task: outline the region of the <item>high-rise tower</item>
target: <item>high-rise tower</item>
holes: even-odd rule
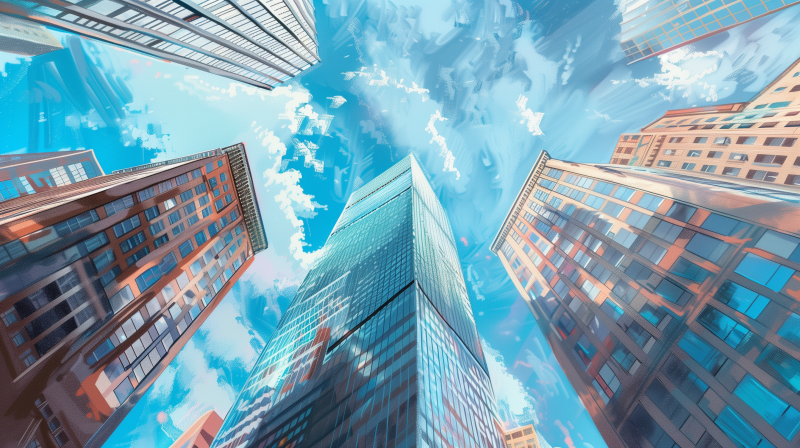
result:
[[[492,245],[547,338],[559,362],[610,447],[651,447],[796,447],[800,442],[800,292],[800,188],[716,175],[627,166],[578,164],[552,160],[542,151]]]
[[[226,418],[213,446],[219,448],[252,447],[416,447],[449,445],[467,447],[504,447],[503,433],[496,416],[493,393],[448,219],[414,157],[409,156],[352,194],[319,257],[302,284]]]
[[[52,26],[134,50],[156,58],[174,62],[252,85],[270,89],[290,79],[319,62],[313,4],[307,0],[281,0],[266,2],[251,0],[236,1],[232,0],[213,1],[171,0],[144,2],[133,0],[91,0],[66,3],[58,0],[36,0],[32,2],[17,0],[0,0],[0,13],[28,19],[47,26]],[[121,89],[115,82],[100,85],[105,94],[113,95]],[[85,71],[92,72],[91,67],[81,66],[82,76]]]
[[[225,148],[123,170],[0,202],[0,354],[4,361],[0,370],[0,429],[0,445],[25,447],[56,446],[67,447],[100,446],[222,299],[267,242],[254,194],[243,144]]]
[[[727,30],[743,23],[800,3],[796,0],[622,0],[624,7],[622,17],[620,42],[629,63],[668,52],[674,49]]]

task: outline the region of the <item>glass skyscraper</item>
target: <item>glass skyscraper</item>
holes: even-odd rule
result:
[[[303,282],[223,424],[213,446],[217,448],[330,447],[504,447],[502,429],[496,414],[493,392],[471,309],[452,233],[444,211],[413,156],[409,156],[352,194],[324,247],[323,252]]]
[[[800,226],[800,189],[794,186],[710,174],[629,166],[570,163],[552,159],[542,151],[492,246],[550,343],[556,357],[610,447],[703,448],[767,448],[800,446]]]
[[[621,26],[622,30],[620,39],[623,50],[629,62],[633,62],[664,53],[712,35],[719,33],[743,23],[793,5],[800,3],[796,0],[622,0],[626,2]]]
[[[43,0],[0,0],[0,13],[28,19],[44,25],[58,28],[124,47],[158,58],[230,78],[237,81],[269,89],[290,79],[319,62],[313,4],[307,0],[277,0],[271,1],[241,0],[177,1],[167,0],[143,2],[132,0],[74,0],[70,2]],[[100,82],[99,88],[103,96],[130,95],[118,79]],[[91,65],[81,59],[79,63],[81,73],[92,72]]]

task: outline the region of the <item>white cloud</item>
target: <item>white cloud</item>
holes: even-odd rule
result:
[[[334,109],[338,108],[344,104],[347,100],[344,97],[337,95],[338,96],[328,97],[326,98],[332,101],[330,107]]]
[[[692,52],[689,47],[682,47],[659,56],[662,71],[650,77],[627,80],[613,80],[612,84],[621,84],[631,81],[644,88],[654,85],[663,86],[669,94],[659,92],[659,96],[666,101],[672,101],[677,93],[683,98],[689,98],[696,93],[700,98],[708,102],[718,102],[718,90],[716,84],[710,84],[702,80],[717,71],[723,58],[723,53],[715,50],[704,52]],[[700,92],[695,92],[699,87]]]
[[[529,395],[521,381],[508,371],[504,363],[504,359],[500,352],[490,347],[486,341],[482,340],[488,369],[492,382],[499,413],[506,428],[511,428],[532,423],[536,425],[538,421],[535,412],[535,400]]]
[[[523,118],[519,123],[522,124],[526,124],[528,131],[532,133],[532,135],[537,136],[543,135],[540,125],[544,115],[544,113],[538,112],[534,113],[531,109],[526,107],[527,103],[529,99],[524,95],[520,95],[516,103],[519,112]]]
[[[456,179],[460,179],[460,173],[454,166],[455,157],[452,152],[448,149],[446,141],[444,137],[440,135],[435,126],[435,121],[446,121],[447,119],[441,116],[441,112],[438,110],[433,114],[432,114],[425,130],[433,136],[429,142],[430,143],[435,143],[441,147],[440,156],[444,157],[444,167],[442,171],[456,172]]]
[[[473,269],[473,265],[469,264],[467,268],[467,279],[475,295],[476,300],[483,301],[485,300],[485,296],[480,293],[480,289],[484,284],[484,282],[480,280],[478,276]]]
[[[580,46],[582,41],[581,35],[578,35],[576,41],[574,45],[570,42],[567,43],[566,51],[563,57],[561,63],[565,66],[561,75],[562,85],[566,85],[569,79],[572,75],[574,71],[574,66],[572,65],[575,60],[575,54]]]
[[[591,120],[600,119],[601,119],[607,122],[617,123],[622,121],[623,120],[613,119],[610,115],[606,114],[602,114],[598,111],[597,110],[593,110],[593,114],[586,117]],[[586,109],[586,112],[589,112],[589,109]]]
[[[424,103],[429,97],[429,89],[420,88],[415,82],[411,82],[411,87],[404,84],[404,79],[397,80],[387,75],[385,71],[378,69],[376,64],[371,73],[366,71],[368,67],[361,67],[359,71],[352,71],[341,73],[345,76],[344,80],[351,80],[355,78],[366,78],[369,86],[382,87],[393,87],[404,90],[407,93],[418,93]]]
[[[266,181],[265,186],[277,185],[283,188],[273,197],[296,231],[290,238],[290,244],[289,249],[294,258],[299,261],[304,268],[308,268],[321,253],[322,249],[312,252],[304,252],[305,231],[303,221],[299,219],[298,214],[309,217],[315,216],[315,209],[324,207],[313,201],[313,196],[305,193],[299,183],[302,174],[295,170],[282,171],[282,164],[281,160],[287,151],[285,144],[270,130],[262,130],[259,134],[262,139],[261,145],[266,147],[268,152],[274,158],[274,163],[272,167],[264,171],[263,177]]]

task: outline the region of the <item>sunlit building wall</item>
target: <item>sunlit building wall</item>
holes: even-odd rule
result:
[[[0,419],[4,441],[19,441],[21,447],[58,446],[67,447],[100,446],[108,437],[247,268],[256,253],[264,249],[267,243],[254,194],[243,144],[176,159],[131,168],[0,203],[0,350],[4,360],[0,375],[1,390]]]
[[[496,414],[493,393],[448,218],[413,156],[407,157],[353,193],[317,260],[303,282],[225,420],[213,447],[410,447],[455,445],[463,447],[504,447],[503,433]]]
[[[141,52],[153,57],[177,63],[226,77],[241,82],[269,89],[290,79],[319,62],[313,4],[307,0],[281,0],[262,2],[256,0],[236,1],[178,1],[166,0],[146,3],[130,0],[93,0],[68,3],[52,0],[37,0],[33,2],[18,0],[0,0],[0,12],[52,26]],[[103,85],[103,89],[114,90],[115,85]]]
[[[540,448],[540,443],[539,443],[536,431],[533,424],[528,425],[516,428],[505,431],[506,448]]]
[[[661,54],[729,29],[743,23],[800,3],[792,0],[623,0],[625,7],[622,17],[620,42],[629,63]]]
[[[41,25],[17,18],[6,15],[0,14],[0,51],[8,52],[28,56],[40,55],[45,53],[63,48],[57,39],[51,32]]]
[[[542,151],[492,245],[547,338],[559,362],[610,447],[787,447],[800,445],[800,383],[800,229],[800,188],[711,175],[628,166],[579,164],[553,160]]]
[[[91,179],[104,174],[92,150],[0,155],[0,202],[37,193]]]
[[[213,441],[214,437],[221,427],[223,420],[213,409],[205,413],[192,424],[169,448],[209,448]]]
[[[800,81],[800,60],[798,60],[749,102],[669,111],[662,117],[644,127],[639,134],[622,134],[611,157],[611,164],[651,167],[688,172],[698,172],[791,185],[800,185]]]

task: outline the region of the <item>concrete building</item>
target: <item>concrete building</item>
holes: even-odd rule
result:
[[[353,193],[325,245],[323,253],[308,273],[225,420],[213,446],[223,448],[246,447],[370,447],[403,448],[427,446],[504,447],[503,432],[496,415],[494,396],[448,219],[415,158],[410,155]]]
[[[796,143],[800,135],[800,60],[798,60],[749,102],[669,111],[662,117],[647,125],[637,134],[623,134],[620,138],[611,159],[612,164],[648,167],[697,173],[706,173],[773,183],[800,185],[800,144]]]
[[[799,3],[794,0],[623,0],[625,7],[622,17],[620,41],[624,52],[630,63],[668,52],[674,49],[727,30],[738,25]]]
[[[53,0],[38,0],[31,2],[0,0],[0,13],[23,18],[131,49],[155,57],[226,77],[239,82],[270,89],[290,79],[319,62],[313,4],[307,0],[279,0],[271,2],[222,0],[218,2],[165,1],[144,3],[133,0],[94,0],[70,3]]]
[[[92,150],[71,151],[0,155],[0,202],[19,197],[46,191],[55,188],[80,182],[104,175],[103,170],[99,165]]]
[[[800,189],[780,183],[772,185],[749,179],[727,179],[717,175],[628,166],[579,164],[553,160],[542,151],[492,245],[547,338],[559,362],[610,447],[795,447],[800,445],[800,385],[797,381],[800,359]]]
[[[505,431],[506,448],[540,448],[540,445],[534,425],[528,425],[512,429]]]
[[[6,15],[0,14],[0,51],[8,52],[28,56],[34,56],[57,50],[63,48],[54,35],[44,27],[35,23]]]
[[[169,448],[209,448],[211,445],[222,424],[223,420],[213,409],[205,413],[172,444]]]
[[[4,359],[0,382],[4,397],[0,405],[0,425],[4,432],[2,439],[24,446],[100,447],[250,264],[254,254],[266,248],[266,239],[254,194],[243,144],[176,159],[146,165],[0,202],[0,353]]]

